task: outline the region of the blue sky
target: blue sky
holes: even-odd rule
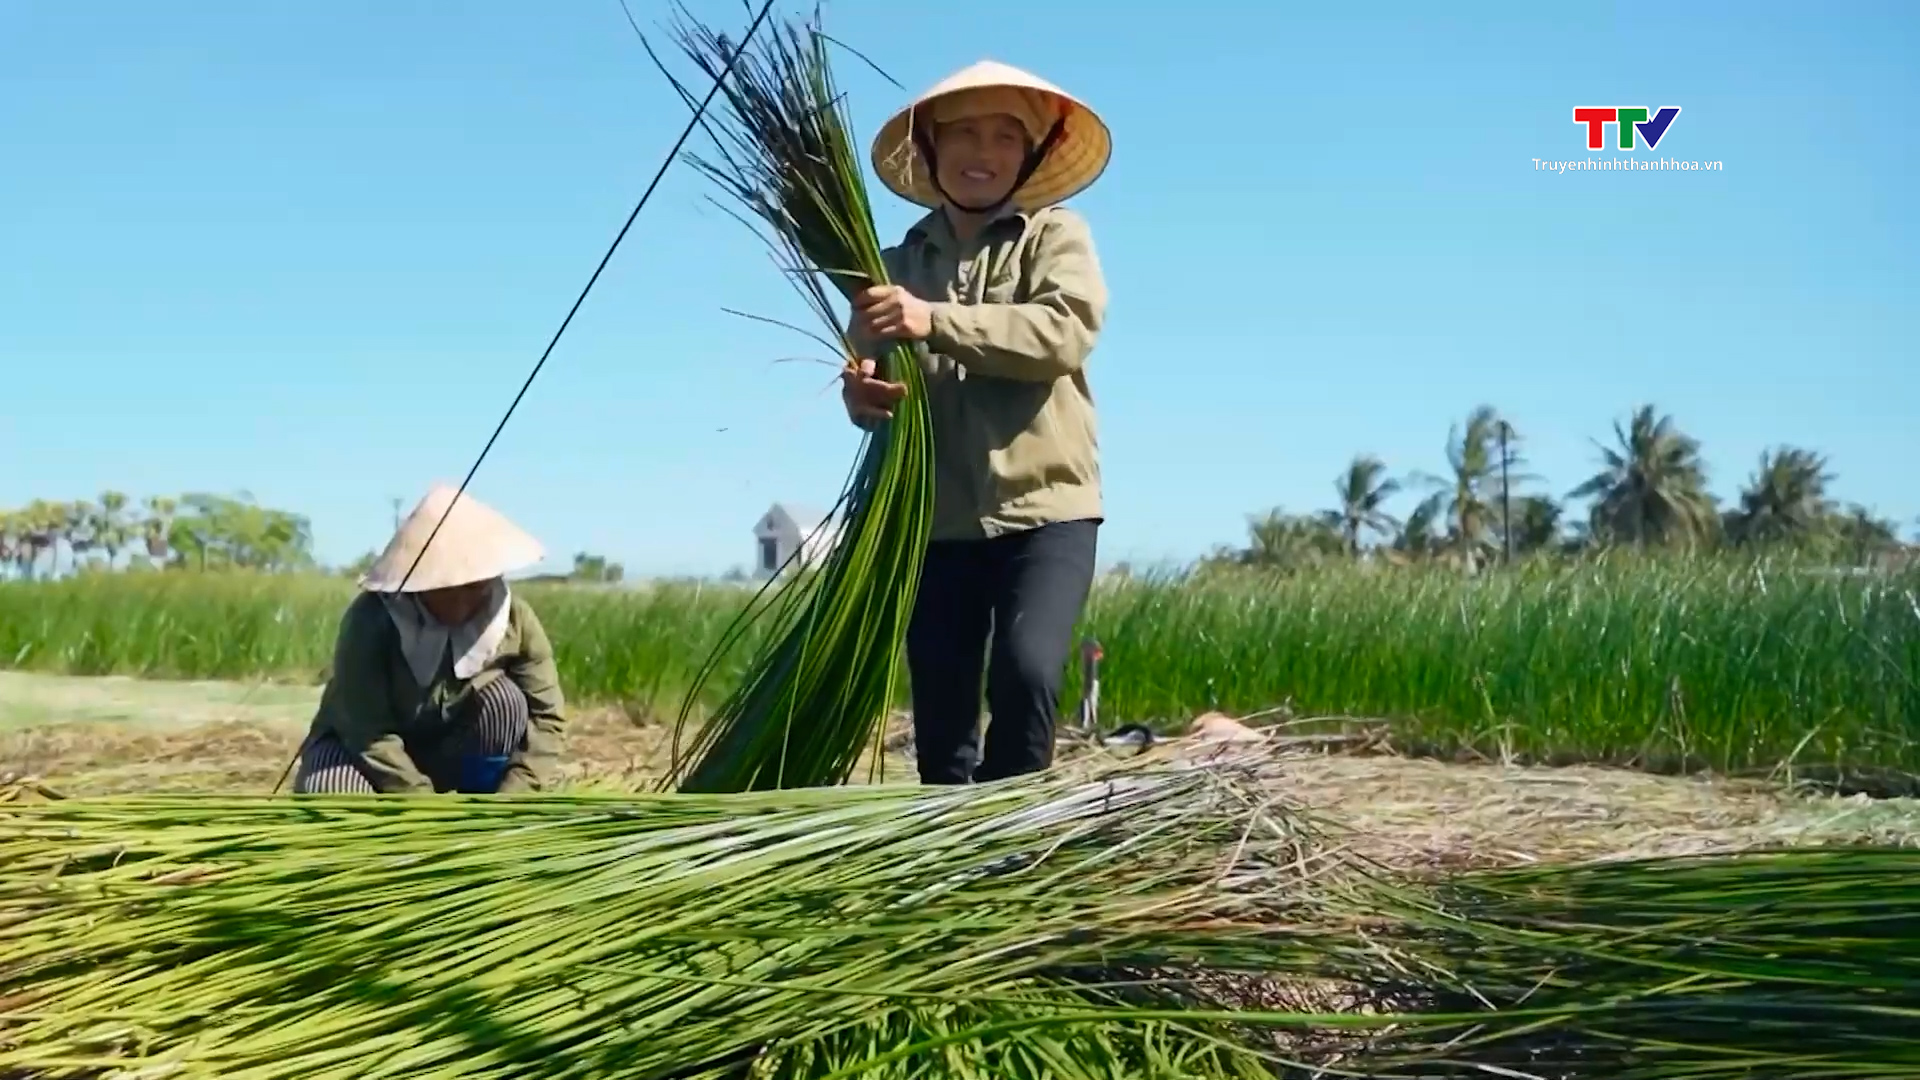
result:
[[[958,6],[834,0],[828,26],[915,91],[983,56],[1033,69],[1090,100],[1116,131],[1116,156],[1101,183],[1074,203],[1092,221],[1114,299],[1092,366],[1108,484],[1104,560],[1188,558],[1242,537],[1248,512],[1329,506],[1332,478],[1358,450],[1400,469],[1439,470],[1448,426],[1484,400],[1510,414],[1549,490],[1562,494],[1593,470],[1595,440],[1640,402],[1654,402],[1704,443],[1717,491],[1730,496],[1769,444],[1807,444],[1832,456],[1837,494],[1910,524],[1920,514],[1914,145],[1910,106],[1920,95],[1920,8],[1902,3],[1398,4],[1288,5],[1192,0],[1178,7],[981,0]],[[463,474],[686,118],[612,0],[153,4],[14,0],[0,13],[0,501],[237,489],[312,517],[322,557],[342,562],[385,541],[393,499]],[[804,310],[742,227],[706,204],[707,182],[678,166],[650,204],[476,479],[473,490],[535,531],[560,560],[583,548],[624,560],[631,574],[716,572],[750,559],[750,526],[771,501],[828,502],[857,450],[823,366],[771,363],[811,348],[790,332],[733,318],[722,307],[803,320]],[[1572,107],[1681,105],[1660,155],[1725,162],[1723,172],[1547,174],[1532,160],[1588,157]],[[863,139],[905,96],[851,58],[839,66]],[[898,236],[916,212],[875,186],[882,236]],[[715,25],[746,24],[737,0],[690,0]],[[658,26],[665,5],[631,0],[643,25]]]

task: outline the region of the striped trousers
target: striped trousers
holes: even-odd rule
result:
[[[509,756],[524,746],[529,728],[529,704],[523,691],[509,678],[499,677],[477,690],[444,738],[426,746],[407,745],[408,752],[441,792],[488,794],[498,791]],[[330,733],[311,738],[303,746],[293,788],[299,794],[374,794],[376,788],[359,767],[357,757]]]

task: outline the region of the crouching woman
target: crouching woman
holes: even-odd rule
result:
[[[530,606],[510,590],[503,575],[540,561],[541,545],[500,514],[449,486],[434,487],[405,521],[367,575],[341,621],[331,674],[300,756],[294,791],[303,794],[455,792],[473,794],[537,791],[551,783],[565,725],[564,704],[549,639]]]

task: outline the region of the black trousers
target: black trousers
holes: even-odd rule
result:
[[[1063,521],[983,540],[943,541],[930,543],[906,641],[919,776],[926,785],[983,782],[1046,769],[1052,761],[1060,692],[1078,618],[1088,595],[1094,571],[1098,520]],[[979,750],[980,694],[984,667],[989,720],[983,754]]]

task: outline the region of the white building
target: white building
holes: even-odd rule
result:
[[[831,549],[839,534],[839,523],[829,520],[830,515],[826,512],[792,503],[782,502],[773,505],[754,526],[755,554],[753,564],[755,577],[764,579],[775,575],[800,551],[799,564],[809,564]]]

